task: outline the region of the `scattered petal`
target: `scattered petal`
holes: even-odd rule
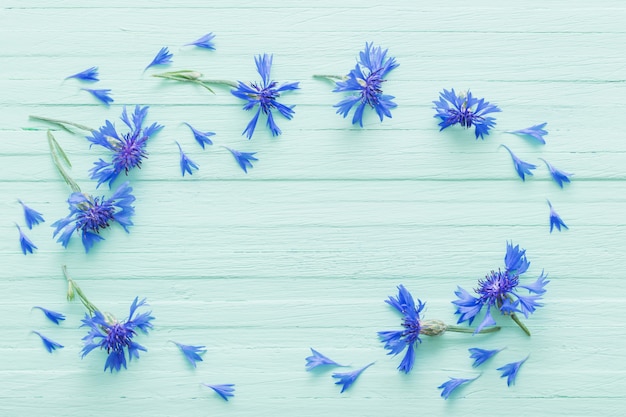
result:
[[[203,383],[203,385],[210,388],[215,391],[218,395],[226,401],[228,401],[228,397],[234,397],[234,393],[235,389],[234,388],[235,384],[220,384],[214,385]]]
[[[561,231],[561,227],[564,227],[565,229],[569,229],[567,225],[565,224],[561,218],[556,212],[553,207],[550,201],[548,199],[548,203],[550,210],[550,214],[549,218],[550,224],[550,233],[552,233],[553,229],[554,228],[559,229],[557,230]]]
[[[361,373],[374,364],[373,362],[361,368],[351,372],[340,373],[336,373],[332,374],[332,377],[338,379],[338,381],[334,383],[338,385],[343,385],[341,392],[342,393],[350,387],[354,383]]]
[[[150,64],[144,69],[144,71],[153,66],[158,65],[163,65],[172,63],[171,57],[172,59],[173,55],[169,51],[167,47],[162,47]]]
[[[61,320],[62,321],[66,319],[66,318],[64,314],[49,310],[39,306],[34,306],[33,309],[37,309],[41,310],[48,319],[58,325],[59,325]]]
[[[312,348],[310,348],[312,355],[305,358],[306,362],[306,371],[310,371],[320,366],[331,365],[337,367],[341,367],[345,366],[334,361],[317,351]]]
[[[216,134],[213,132],[203,132],[198,130],[193,127],[188,123],[184,122],[184,124],[188,126],[191,130],[193,134],[195,139],[200,145],[203,149],[205,149],[205,145],[213,145],[213,143],[209,137],[213,136]]]
[[[63,348],[64,346],[52,340],[47,337],[36,331],[33,331],[33,333],[37,334],[41,339],[44,345],[44,346],[49,353],[57,349]]]
[[[99,81],[98,74],[98,67],[94,66],[78,73],[69,76],[64,79],[67,79],[74,78],[85,81],[91,81],[95,82]]]
[[[226,147],[225,148],[230,151],[233,156],[243,171],[246,173],[248,168],[253,168],[252,161],[257,161],[259,160],[253,156],[257,153],[255,152],[250,153],[242,152]]]
[[[183,177],[185,176],[185,172],[189,173],[191,175],[193,174],[192,169],[198,170],[199,168],[197,164],[187,157],[187,156],[183,151],[179,143],[176,140],[176,143],[178,146],[180,154],[180,162],[181,172]]]
[[[115,101],[110,97],[110,93],[111,89],[89,89],[83,88],[82,90],[86,91],[90,93],[97,99],[107,106],[111,105],[109,104]]]
[[[525,182],[525,175],[534,175],[531,171],[537,168],[537,166],[533,164],[525,162],[520,159],[505,145],[499,145],[506,149],[509,153],[511,157],[514,164],[515,169],[520,178]]]
[[[185,345],[174,341],[170,341],[177,346],[194,368],[196,368],[196,362],[203,361],[202,357],[200,355],[206,352],[206,346],[201,346]]]
[[[21,200],[18,199],[18,202],[22,205],[24,213],[26,224],[29,229],[32,229],[34,225],[38,225],[40,223],[45,222],[42,214],[24,204]]]
[[[571,181],[570,177],[574,174],[563,171],[559,170],[542,158],[538,158],[544,162],[549,170],[552,177],[554,181],[558,184],[560,188],[563,188],[563,183],[570,183]]]
[[[454,391],[461,386],[465,384],[473,381],[477,379],[480,375],[476,377],[468,379],[456,378],[452,378],[450,377],[449,381],[445,382],[437,388],[442,390],[441,395],[444,399],[448,399],[449,395]]]
[[[532,126],[527,128],[514,131],[508,131],[506,132],[520,136],[528,136],[533,138],[542,144],[546,143],[543,137],[549,133],[543,128],[548,124],[545,122],[540,124]]]
[[[21,249],[24,255],[28,254],[27,253],[27,252],[32,254],[34,249],[38,249],[36,245],[23,233],[20,227],[16,223],[16,226],[19,232],[20,236],[19,238]]]
[[[187,45],[193,45],[198,47],[207,49],[211,50],[215,50],[215,46],[213,42],[212,41],[215,37],[215,35],[211,32],[190,43],[186,44]]]
[[[517,374],[522,364],[527,360],[529,356],[526,357],[526,358],[520,361],[507,364],[496,369],[503,372],[500,378],[507,377],[507,386],[514,385]]]
[[[498,353],[504,349],[499,349],[489,350],[478,348],[471,348],[467,350],[470,352],[470,358],[474,360],[472,367],[477,367],[479,366]]]

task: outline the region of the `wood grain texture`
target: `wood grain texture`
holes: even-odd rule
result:
[[[621,131],[626,91],[626,6],[621,1],[579,2],[533,0],[507,6],[486,0],[435,3],[340,1],[121,1],[96,2],[3,0],[0,6],[0,219],[0,259],[5,268],[0,284],[0,416],[42,415],[259,416],[323,415],[370,416],[397,414],[501,416],[505,409],[518,415],[621,416],[626,395],[626,332],[618,311],[626,300],[624,243],[626,202],[626,142]],[[28,119],[31,114],[70,120],[94,127],[118,118],[123,105],[151,105],[148,118],[167,127],[149,142],[149,160],[129,177],[138,199],[131,233],[113,227],[88,255],[75,238],[65,250],[51,238],[51,222],[66,215],[68,190],[53,167],[46,142],[46,124]],[[526,321],[534,335],[529,338],[504,317],[500,334],[473,336],[450,334],[426,339],[418,348],[415,369],[407,376],[395,370],[401,358],[387,356],[375,332],[398,327],[399,319],[383,301],[402,283],[427,304],[426,317],[454,323],[453,293],[457,285],[470,288],[491,269],[501,267],[507,239],[526,247],[531,265],[528,279],[546,269],[551,279],[543,308]],[[162,46],[170,46],[175,63],[165,69],[196,69],[213,79],[255,80],[254,54],[274,53],[273,79],[301,82],[301,90],[282,96],[283,103],[296,105],[294,120],[277,120],[284,134],[274,139],[260,126],[250,142],[240,135],[250,117],[226,89],[217,88],[214,96],[199,88],[157,80],[142,70]],[[123,318],[134,296],[147,297],[156,318],[154,332],[136,339],[149,349],[120,374],[103,373],[104,354],[97,351],[80,360],[82,305],[65,301],[64,264],[97,305]],[[362,130],[334,113],[333,104],[341,100],[329,84],[311,75],[348,72],[367,40],[387,48],[400,64],[383,87],[400,105],[382,124],[370,113]],[[475,141],[471,132],[452,129],[439,133],[431,103],[442,88],[467,89],[502,107],[496,130],[484,141]],[[97,190],[86,174],[93,162],[107,153],[90,146],[82,135],[53,131],[73,162],[72,174],[85,192],[109,194],[105,186]],[[358,366],[377,361],[342,395],[328,372],[308,373],[303,368],[311,346],[340,362]],[[468,347],[507,348],[483,367],[481,377],[444,402],[436,387],[451,377],[474,377],[482,371],[471,368]],[[223,147],[200,150],[183,121],[217,133],[215,143],[258,154],[259,162],[245,175]],[[94,65],[100,68],[99,88],[111,88],[116,103],[105,109],[66,76]],[[24,224],[18,198],[45,214],[46,223],[25,232],[40,247],[34,255],[22,256],[14,223]],[[168,340],[207,345],[204,361],[194,371]],[[504,132],[548,121],[547,145],[543,147]],[[502,143],[540,167],[525,183],[518,179]],[[510,389],[495,368],[531,354]],[[573,183],[560,190],[538,157],[574,174]],[[180,177],[176,139],[201,168],[192,176]],[[226,404],[199,383],[236,383],[236,396]],[[210,31],[216,33],[216,52],[181,46]],[[549,234],[547,198],[571,229]],[[34,304],[65,312],[68,321],[57,327],[46,321]],[[32,330],[38,330],[66,346],[48,355]]]

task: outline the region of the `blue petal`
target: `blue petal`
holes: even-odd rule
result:
[[[18,199],[18,202],[22,205],[24,213],[25,220],[28,228],[32,229],[34,225],[37,225],[45,221],[42,214],[24,204],[21,200]]]
[[[34,306],[33,309],[37,309],[41,310],[48,319],[58,325],[62,321],[66,318],[64,314],[49,310],[39,306]]]
[[[212,41],[215,37],[215,35],[211,32],[207,34],[190,43],[186,44],[187,45],[193,45],[198,47],[207,49],[211,50],[215,50],[215,46]]]
[[[529,292],[541,295],[545,293],[546,291],[544,288],[546,284],[551,281],[545,279],[549,276],[542,271],[540,275],[535,282],[531,284],[526,286],[522,285],[519,285],[518,288],[523,288],[528,290]]]
[[[468,379],[456,378],[451,378],[438,387],[438,389],[442,389],[441,396],[442,397],[447,400],[448,398],[456,389],[465,384],[473,381],[477,379],[480,375],[476,377]]]
[[[190,174],[191,175],[193,174],[192,169],[198,170],[199,169],[198,165],[189,158],[187,156],[183,151],[179,143],[176,140],[176,143],[179,149],[180,155],[180,165],[182,176],[184,177],[186,172]]]
[[[259,160],[253,156],[257,153],[255,152],[250,153],[238,151],[224,146],[227,150],[229,150],[243,171],[246,173],[248,168],[253,168],[252,161],[257,161]]]
[[[114,99],[110,97],[110,93],[111,89],[87,89],[83,88],[82,90],[86,91],[93,95],[94,97],[107,106],[111,105],[109,104],[115,101],[114,100]]]
[[[155,57],[151,62],[144,70],[144,71],[153,66],[158,65],[162,65],[169,64],[173,61],[171,59],[174,55],[170,53],[167,47],[162,47]]]
[[[220,384],[214,385],[203,383],[203,385],[210,388],[216,392],[220,397],[226,401],[228,401],[229,397],[234,397],[234,393],[235,389],[234,388],[235,384]]]
[[[342,385],[341,393],[348,389],[356,380],[361,374],[361,373],[374,364],[373,362],[361,368],[351,372],[341,373],[336,373],[332,374],[333,379],[334,378],[339,380],[334,383],[337,385]]]
[[[23,233],[20,227],[16,224],[19,234],[19,240],[21,249],[24,255],[28,253],[32,254],[35,249],[38,249],[36,245]]]
[[[523,161],[514,154],[507,146],[502,144],[501,146],[505,148],[509,153],[511,157],[516,171],[519,177],[525,182],[525,175],[534,175],[531,171],[537,168],[537,166],[533,164]]]
[[[538,158],[545,163],[549,170],[552,178],[558,184],[560,188],[563,188],[563,184],[572,182],[571,181],[570,177],[574,174],[559,170],[542,158]]]
[[[69,76],[64,79],[67,79],[74,78],[85,81],[91,81],[95,82],[99,81],[98,74],[98,67],[94,66],[85,70]]]
[[[499,349],[489,350],[478,348],[471,348],[467,350],[470,352],[470,358],[474,360],[472,367],[477,367],[479,366],[498,353],[504,349]]]
[[[200,144],[203,149],[205,149],[205,145],[213,145],[213,143],[209,137],[213,136],[216,134],[213,132],[203,132],[196,129],[188,123],[184,122],[184,124],[188,126],[191,130],[193,134],[196,141]]]
[[[47,337],[36,331],[33,331],[33,333],[37,334],[41,339],[44,346],[49,353],[57,349],[63,348],[64,346],[52,340]]]
[[[496,369],[503,372],[502,373],[501,377],[507,377],[507,386],[510,386],[514,384],[519,370],[522,364],[527,360],[529,356],[526,357],[526,358],[520,361],[507,364],[499,368]]]
[[[312,355],[305,358],[306,362],[306,371],[310,371],[320,366],[330,365],[337,367],[341,367],[345,366],[336,362],[317,351],[312,348],[310,348]]]
[[[507,242],[506,254],[504,260],[507,271],[517,275],[521,275],[526,272],[530,264],[525,255],[526,251],[525,249],[520,249],[519,245],[513,246],[512,242]]]
[[[549,200],[548,203],[550,210],[549,220],[550,222],[550,232],[551,234],[555,226],[557,230],[561,231],[561,227],[566,228],[564,229],[569,229],[567,225],[566,225],[558,214],[554,209]]]
[[[542,144],[546,144],[544,137],[548,132],[543,128],[548,124],[545,122],[540,124],[532,126],[527,128],[514,131],[508,131],[507,133],[514,134],[520,136],[525,136],[534,138],[535,140]]]
[[[196,368],[196,362],[203,361],[202,357],[199,355],[206,353],[206,346],[199,346],[187,345],[172,341],[180,350],[193,367]]]

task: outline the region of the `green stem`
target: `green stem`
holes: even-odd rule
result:
[[[68,283],[68,288],[67,297],[68,301],[74,300],[76,294],[79,296],[80,300],[85,307],[92,316],[96,311],[100,311],[96,306],[89,301],[76,282],[71,279],[68,274],[66,265],[62,266],[63,273]]]
[[[452,325],[446,327],[446,331],[465,333],[473,333],[476,331],[473,329],[468,327],[464,327]],[[483,334],[496,332],[500,330],[502,328],[499,326],[492,326],[494,327],[489,327],[481,329],[478,333],[479,334]]]
[[[510,315],[514,322],[529,336],[531,336],[531,334],[529,330],[520,320],[515,313],[511,313]]]
[[[176,71],[167,72],[151,75],[154,77],[172,80],[174,81],[187,82],[198,84],[215,94],[210,85],[221,85],[236,88],[238,84],[232,81],[215,79],[202,79],[203,74],[197,71],[189,70],[180,70]]]
[[[48,130],[47,133],[48,142],[53,162],[55,166],[66,183],[69,185],[73,192],[81,192],[80,188],[77,184],[66,172],[62,165],[61,158],[67,166],[71,168],[71,164],[66,154],[56,140],[50,130]]]
[[[347,79],[345,76],[330,75],[322,74],[315,74],[314,73],[313,78],[321,79],[334,83],[337,81],[343,81]]]
[[[72,126],[77,128],[91,133],[95,129],[80,124],[63,120],[50,118],[39,116],[29,115],[29,118],[33,120],[40,121],[52,124],[59,127],[64,130],[68,132],[73,134],[75,133],[66,126]]]

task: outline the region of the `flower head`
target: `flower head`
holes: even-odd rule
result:
[[[198,47],[207,49],[211,50],[215,50],[215,46],[213,42],[212,41],[215,37],[215,35],[211,32],[207,34],[194,41],[187,44],[185,45],[193,45]]]
[[[210,388],[217,393],[220,397],[226,401],[228,401],[229,396],[230,397],[234,397],[234,393],[235,389],[234,388],[235,384],[218,384],[214,385],[203,383],[203,385]]]
[[[544,122],[540,124],[532,126],[531,127],[514,131],[509,131],[506,133],[516,134],[514,135],[531,137],[538,141],[539,143],[544,144],[546,143],[543,137],[549,133],[543,128],[548,124]]]
[[[107,228],[114,222],[120,224],[128,233],[128,227],[133,225],[131,218],[134,213],[134,207],[130,205],[134,202],[135,198],[132,194],[132,189],[127,181],[120,186],[108,200],[104,196],[96,197],[78,192],[72,193],[68,200],[70,212],[67,217],[60,219],[51,225],[55,228],[54,237],[61,233],[57,241],[66,248],[72,235],[75,231],[81,235],[83,245],[87,253],[96,241],[105,240],[100,235],[100,231]]]
[[[477,367],[479,366],[498,353],[504,349],[499,349],[489,350],[477,348],[471,348],[467,350],[469,350],[470,354],[470,358],[474,360],[472,367]]]
[[[473,381],[477,379],[480,375],[476,377],[468,379],[456,378],[451,378],[446,382],[439,386],[438,389],[442,389],[441,395],[444,399],[448,399],[449,395],[458,388],[463,385]]]
[[[520,368],[525,362],[528,358],[528,355],[526,358],[520,361],[507,364],[497,369],[497,370],[502,371],[501,377],[507,377],[507,386],[514,385],[517,374]]]
[[[563,183],[571,183],[570,177],[574,174],[563,171],[559,170],[542,158],[538,158],[545,163],[550,172],[552,179],[558,184],[560,188],[563,188]]]
[[[253,168],[252,161],[259,161],[255,156],[256,152],[251,153],[238,151],[227,147],[224,147],[229,150],[243,171],[246,173],[248,168]]]
[[[151,62],[144,70],[144,71],[153,66],[158,65],[163,65],[172,63],[171,57],[172,59],[173,55],[169,51],[167,47],[162,47],[155,57]]]
[[[305,358],[306,362],[306,371],[310,371],[320,366],[328,365],[337,367],[341,367],[345,366],[336,362],[317,351],[312,348],[310,348],[312,355]]]
[[[58,325],[62,321],[66,319],[65,315],[64,314],[49,310],[39,306],[34,306],[33,309],[37,309],[41,310],[48,319]]]
[[[550,222],[550,233],[552,233],[554,227],[555,229],[555,226],[557,230],[561,231],[561,227],[564,227],[565,229],[569,229],[567,225],[566,225],[558,214],[554,209],[552,205],[548,199],[548,203],[550,210],[549,220]]]
[[[109,104],[115,101],[114,100],[114,99],[110,97],[110,95],[111,89],[89,89],[83,88],[82,90],[89,92],[93,96],[98,100],[107,106],[111,105]]]
[[[79,80],[96,82],[99,81],[98,74],[98,67],[94,66],[85,70],[69,76],[64,79],[67,79],[74,78]]]
[[[203,361],[202,357],[199,355],[206,353],[206,349],[205,346],[201,346],[185,345],[174,341],[170,341],[178,347],[185,357],[195,369],[196,367],[196,362]]]
[[[333,373],[332,377],[339,380],[334,383],[342,386],[341,394],[348,389],[356,380],[361,374],[361,373],[374,364],[373,362],[361,368],[351,372],[339,373]]]
[[[531,171],[537,168],[537,166],[533,164],[523,161],[514,154],[507,146],[502,144],[501,146],[505,148],[509,153],[511,157],[516,171],[520,178],[525,182],[525,175],[534,175]]]
[[[97,347],[106,351],[108,355],[105,365],[104,372],[108,369],[119,371],[122,367],[127,368],[126,355],[130,362],[133,357],[139,359],[139,351],[148,351],[145,347],[133,341],[138,329],[146,335],[153,326],[151,322],[154,318],[150,312],[136,313],[138,308],[147,305],[145,299],[139,301],[137,296],[131,305],[128,320],[118,321],[108,314],[106,315],[97,310],[92,315],[86,314],[82,321],[84,327],[90,328],[88,334],[83,338],[84,346],[81,353],[83,358]]]
[[[186,172],[190,174],[191,175],[193,174],[192,169],[196,169],[195,170],[199,169],[198,165],[187,156],[183,151],[179,143],[176,140],[176,143],[179,149],[180,157],[180,167],[183,178]]]
[[[478,99],[473,96],[471,92],[457,94],[453,88],[449,91],[444,89],[440,94],[440,99],[437,101],[433,101],[437,113],[434,117],[440,119],[440,131],[458,123],[464,128],[470,128],[474,126],[476,139],[480,138],[484,140],[484,135],[488,135],[491,128],[495,126],[495,118],[490,116],[485,115],[501,111],[497,106],[485,101],[484,98]]]
[[[507,241],[505,260],[505,270],[492,271],[482,279],[478,281],[478,286],[474,291],[476,296],[472,295],[460,286],[455,293],[458,299],[451,302],[457,306],[456,314],[460,315],[458,323],[468,321],[470,325],[482,309],[486,307],[484,319],[477,328],[475,334],[486,326],[496,324],[491,312],[492,309],[499,310],[501,314],[510,315],[527,333],[528,331],[518,320],[514,313],[521,312],[526,318],[543,304],[539,302],[545,292],[544,286],[549,282],[543,272],[534,283],[527,286],[518,285],[520,278],[527,270],[530,264],[526,258],[525,250],[513,245]],[[517,291],[521,288],[528,290],[530,294],[525,296]]]
[[[356,92],[356,94],[346,98],[334,106],[338,108],[336,113],[347,117],[353,106],[357,106],[352,119],[352,124],[358,123],[363,128],[363,115],[366,105],[375,110],[382,123],[384,116],[391,118],[391,110],[398,105],[391,100],[396,97],[383,94],[382,85],[386,81],[385,76],[392,70],[399,66],[394,57],[387,57],[388,50],[373,46],[373,43],[366,43],[364,51],[360,52],[355,68],[348,73],[345,81],[338,81],[333,92]]]
[[[213,145],[213,143],[210,138],[210,137],[215,135],[215,133],[213,132],[203,132],[198,130],[193,127],[188,123],[183,123],[188,126],[191,130],[193,134],[195,139],[200,145],[203,149],[205,149],[205,145]]]
[[[36,245],[23,233],[20,227],[16,224],[19,234],[19,240],[22,252],[25,256],[28,252],[32,254],[35,249],[38,249]]]
[[[36,331],[32,332],[36,334],[41,338],[44,346],[49,353],[57,349],[63,348],[64,346],[59,343],[52,340],[47,337]]]
[[[42,214],[24,204],[21,200],[18,199],[18,202],[22,205],[24,213],[26,224],[29,229],[32,229],[34,225],[38,225],[40,223],[45,222]]]
[[[94,167],[90,170],[91,178],[97,180],[99,186],[103,183],[108,182],[110,187],[117,177],[123,172],[127,175],[130,170],[141,167],[143,159],[147,158],[146,143],[151,136],[164,127],[155,123],[148,127],[142,128],[143,123],[147,115],[148,106],[142,107],[136,106],[130,119],[125,106],[120,118],[130,130],[126,133],[118,133],[113,123],[106,119],[105,125],[92,132],[92,136],[85,137],[94,145],[98,145],[110,150],[113,154],[111,161],[107,162],[101,159],[94,163]]]
[[[298,82],[289,83],[285,83],[279,86],[276,81],[271,80],[270,75],[271,66],[272,66],[273,55],[263,54],[255,57],[255,61],[258,72],[262,79],[261,83],[256,83],[252,82],[248,84],[238,81],[238,86],[230,92],[235,96],[248,102],[243,107],[244,110],[250,110],[258,106],[256,113],[245,129],[242,134],[247,136],[248,140],[252,138],[257,122],[261,113],[267,116],[267,125],[273,136],[281,135],[281,131],[275,123],[272,111],[276,110],[287,119],[291,119],[295,113],[292,106],[283,105],[277,101],[282,92],[298,89]]]

